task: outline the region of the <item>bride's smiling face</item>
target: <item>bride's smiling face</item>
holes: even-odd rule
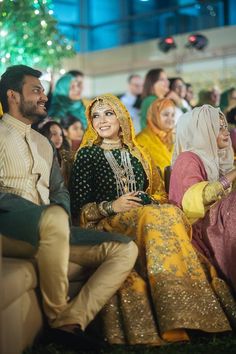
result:
[[[119,139],[120,128],[120,124],[118,119],[114,111],[109,104],[100,102],[96,102],[93,107],[92,106],[91,113],[92,123],[93,127],[101,138],[109,139],[111,140],[115,140]]]

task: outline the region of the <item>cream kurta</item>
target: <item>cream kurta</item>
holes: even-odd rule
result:
[[[45,204],[49,204],[49,180],[53,157],[53,150],[47,139],[37,132],[32,129],[30,125],[27,125],[20,121],[14,118],[8,114],[4,114],[2,119],[0,121],[1,126],[0,133],[0,192],[16,194],[38,205]]]

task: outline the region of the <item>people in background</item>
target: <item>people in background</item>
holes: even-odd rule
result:
[[[164,171],[166,167],[171,165],[171,161],[174,145],[175,111],[176,107],[174,102],[166,97],[162,99],[157,99],[153,102],[149,108],[147,115],[147,127],[142,130],[136,137],[137,142],[148,150],[156,166],[160,168],[162,173],[162,177],[164,177]]]
[[[219,107],[220,103],[221,92],[219,88],[220,87],[214,86],[210,89],[210,105],[212,105],[214,107]]]
[[[153,69],[149,70],[145,77],[142,95],[141,112],[141,129],[145,129],[147,122],[147,113],[148,109],[154,100],[158,98],[164,98],[168,92],[169,90],[169,80],[168,80],[166,72],[161,68],[155,68],[157,69]]]
[[[236,104],[233,108],[226,113],[226,118],[228,123],[230,134],[231,139],[232,143],[232,146],[234,150],[234,162],[236,165]]]
[[[87,124],[85,114],[86,105],[88,104],[88,100],[85,100],[82,96],[84,80],[84,76],[82,72],[76,71],[72,71],[65,74],[57,81],[55,86],[53,92],[51,103],[48,114],[54,120],[61,122],[61,120],[69,115],[72,115],[77,118],[85,128]]]
[[[214,273],[213,269],[206,276],[207,264],[203,268],[191,242],[191,228],[185,216],[179,208],[166,203],[167,199],[162,180],[146,149],[140,147],[136,141],[131,117],[122,103],[117,97],[107,94],[98,97],[92,101],[87,110],[88,126],[77,154],[72,170],[70,190],[71,194],[71,204],[74,221],[86,229],[91,229],[117,232],[134,237],[139,249],[139,255],[135,269],[121,288],[102,311],[102,327],[105,335],[110,343],[119,344],[124,343],[135,344],[161,345],[167,342],[184,341],[189,339],[185,329],[200,330],[207,332],[223,332],[231,328],[218,299],[208,281]],[[222,296],[226,293],[222,285]]]
[[[70,146],[64,134],[62,126],[57,122],[53,121],[47,121],[42,127],[39,131],[42,135],[46,136],[51,143],[52,141],[52,143],[56,149],[58,162],[61,170],[62,176],[63,176],[65,185],[66,185],[67,187],[70,174],[70,170],[72,165],[73,159],[73,154],[71,151]]]
[[[201,106],[205,104],[211,105],[211,106],[215,107],[219,107],[221,94],[219,88],[216,86],[213,87],[209,89],[203,89],[199,91],[198,95],[198,99],[197,106]]]
[[[69,194],[64,185],[57,161],[51,145],[46,138],[31,128],[31,123],[37,118],[43,119],[47,114],[45,108],[47,97],[39,80],[41,72],[24,65],[10,66],[0,79],[0,99],[2,103],[4,115],[0,121],[0,230],[3,256],[9,257],[36,258],[39,272],[39,283],[43,300],[44,312],[51,328],[51,338],[69,347],[73,346],[77,350],[97,350],[101,345],[100,341],[94,339],[85,332],[87,326],[116,291],[124,281],[134,265],[137,255],[137,246],[126,236],[95,232],[75,227],[70,228],[70,205]],[[68,297],[68,268],[69,260],[87,269],[93,269],[94,273],[85,283],[78,294],[70,301]]]
[[[226,118],[229,125],[229,130],[233,129],[231,128],[236,128],[236,104],[233,108],[226,113]]]
[[[83,126],[81,122],[77,120],[77,118],[72,115],[68,115],[61,120],[61,124],[63,128],[64,133],[72,151],[75,152],[79,148],[84,132]]]
[[[232,146],[234,151],[234,165],[236,165],[236,128],[234,128],[230,130],[230,137],[232,142]]]
[[[62,127],[58,122],[54,121],[48,121],[48,122],[44,124],[42,128],[40,129],[40,133],[48,138],[53,144],[57,151],[58,152],[62,149],[68,149],[69,147],[69,145],[65,137]],[[58,160],[60,166],[61,160],[60,154],[59,153],[58,156]]]
[[[141,96],[143,88],[143,80],[141,76],[136,74],[133,74],[129,76],[128,81],[128,89],[126,93],[120,96],[120,99],[124,104],[128,110],[132,118],[136,134],[137,133],[139,133],[141,129],[140,122],[140,114],[141,100]]]
[[[195,106],[194,93],[193,87],[191,83],[185,83],[186,87],[186,93],[184,99],[185,97],[185,99],[188,103],[191,108],[193,108]]]
[[[177,126],[175,149],[173,156],[173,166],[171,175],[169,195],[170,201],[182,208],[188,218],[192,222],[193,236],[193,242],[201,254],[209,260],[216,268],[221,276],[231,285],[235,293],[236,289],[236,271],[235,267],[236,247],[236,235],[235,231],[236,215],[236,192],[234,189],[234,183],[236,179],[236,170],[233,164],[234,160],[233,152],[226,118],[220,110],[209,105],[194,108],[193,111],[185,114],[181,117]]]
[[[185,98],[186,94],[186,85],[184,81],[181,77],[174,77],[176,78],[172,78],[169,80],[170,84],[170,90],[167,96],[173,99],[175,103],[176,107],[175,114],[175,123],[177,124],[179,117],[184,113],[191,110],[191,107]]]
[[[221,94],[220,103],[220,107],[223,113],[228,114],[226,113],[232,109],[232,108],[236,107],[236,88],[234,87],[232,87],[226,90]]]
[[[203,105],[207,104],[211,105],[211,97],[210,97],[211,95],[210,90],[206,89],[201,89],[198,93],[198,98],[196,106],[199,107]]]

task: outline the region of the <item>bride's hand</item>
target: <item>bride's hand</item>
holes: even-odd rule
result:
[[[117,199],[112,203],[112,207],[114,211],[114,212],[118,213],[121,212],[128,211],[133,208],[139,207],[143,206],[140,203],[141,199],[135,196],[135,194],[138,192],[132,192],[123,195]]]

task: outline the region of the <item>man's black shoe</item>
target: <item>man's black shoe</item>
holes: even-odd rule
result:
[[[101,349],[105,349],[109,347],[109,343],[100,338],[95,337],[93,334],[90,334],[85,331],[82,331],[82,330],[79,325],[75,330],[75,333],[78,339],[82,333],[82,336],[86,337],[86,341],[89,341],[90,344],[91,342],[96,349],[100,348]]]
[[[68,348],[87,351],[94,351],[99,352],[99,350],[104,349],[109,345],[106,342],[98,340],[91,336],[87,334],[78,327],[77,327],[74,332],[69,332],[64,330],[58,329],[50,329],[49,336],[50,341],[54,342],[54,343],[62,345]]]

